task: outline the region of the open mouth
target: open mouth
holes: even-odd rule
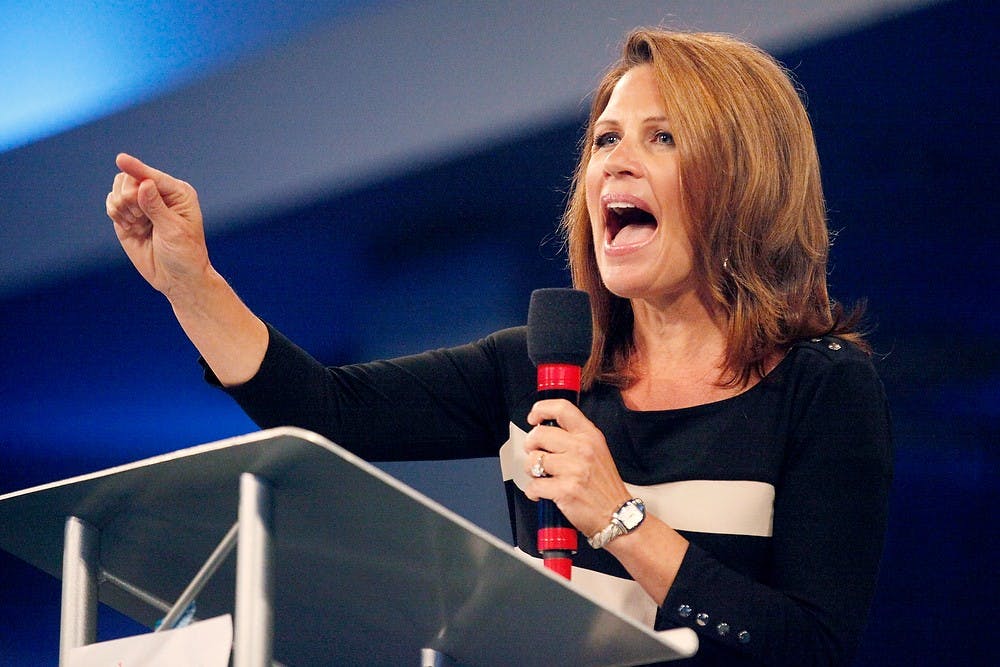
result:
[[[640,207],[637,203],[630,201],[615,200],[605,203],[606,243],[612,247],[621,247],[641,245],[651,239],[657,228],[656,218],[649,212]]]

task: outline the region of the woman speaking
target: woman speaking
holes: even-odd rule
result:
[[[722,35],[635,30],[596,90],[563,226],[573,286],[588,293],[593,307],[593,342],[578,405],[563,399],[536,400],[536,378],[523,327],[501,331],[464,346],[337,368],[323,366],[253,314],[213,268],[206,247],[197,195],[193,187],[122,153],[107,207],[119,240],[138,272],[168,299],[181,326],[201,354],[209,379],[226,390],[261,427],[292,424],[315,431],[373,461],[499,456],[509,497],[516,547],[537,558],[535,500],[551,499],[582,536],[572,579],[608,605],[658,630],[686,626],[698,632],[701,648],[690,664],[848,665],[865,626],[882,548],[891,473],[891,437],[885,397],[858,327],[860,311],[847,312],[828,296],[826,281],[829,240],[816,150],[809,121],[791,78],[771,57],[749,44]]]

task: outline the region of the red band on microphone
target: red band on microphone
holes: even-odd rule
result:
[[[581,367],[575,365],[551,363],[553,364],[540,364],[537,368],[537,391],[560,390],[567,390],[579,393],[581,385]]]
[[[538,529],[537,536],[538,550],[543,553],[547,551],[559,551],[576,552],[578,547],[578,533],[575,528],[561,527],[543,527]]]
[[[567,579],[571,579],[572,565],[572,558],[549,558],[544,561],[544,567],[562,576]]]

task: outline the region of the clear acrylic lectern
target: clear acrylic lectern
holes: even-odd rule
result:
[[[234,666],[261,667],[274,660],[289,666],[330,665],[603,666],[641,664],[690,656],[697,650],[697,637],[688,629],[655,632],[604,608],[572,587],[572,583],[521,560],[510,546],[315,433],[295,428],[279,428],[199,446],[115,468],[0,496],[0,547],[63,580],[61,651],[94,641],[97,600],[151,628],[187,595],[196,598],[199,618],[235,613]],[[193,594],[192,580],[203,583]]]

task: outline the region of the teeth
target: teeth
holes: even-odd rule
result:
[[[633,204],[626,202],[612,202],[607,205],[607,208],[612,209],[622,209],[637,208]]]

